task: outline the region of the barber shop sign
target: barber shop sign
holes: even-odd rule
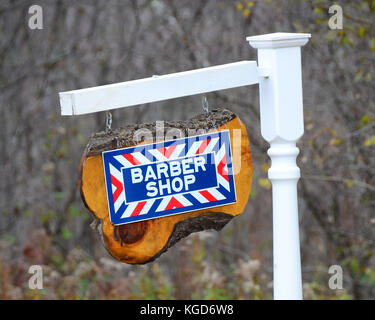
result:
[[[229,130],[174,140],[103,152],[103,157],[110,217],[112,223],[117,225],[150,219],[219,206],[232,203],[236,201],[229,134]]]

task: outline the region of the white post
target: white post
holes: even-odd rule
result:
[[[296,160],[299,150],[296,146],[296,141],[303,135],[303,109],[300,47],[306,44],[311,35],[307,34],[285,33],[275,33],[257,36],[246,38],[251,46],[258,49],[258,67],[270,70],[270,76],[259,79],[261,131],[263,138],[271,144],[268,154],[273,162],[268,172],[268,176],[272,183],[273,209],[273,231],[274,299],[302,299],[302,287],[300,253],[297,190],[297,183],[300,176],[300,171],[296,164]]]

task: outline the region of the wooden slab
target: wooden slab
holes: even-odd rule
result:
[[[224,130],[229,130],[232,148],[233,166],[237,198],[237,202],[229,205],[133,223],[116,226],[111,223],[109,217],[103,165],[102,152],[104,151],[161,141],[155,139],[156,134],[155,123],[132,125],[114,130],[107,134],[102,132],[93,135],[90,139],[81,159],[80,167],[79,188],[83,200],[86,206],[93,214],[97,221],[96,225],[106,248],[113,257],[122,262],[134,264],[140,264],[152,261],[158,257],[181,239],[194,232],[210,229],[220,230],[234,217],[242,213],[246,205],[251,191],[252,173],[252,167],[248,136],[244,125],[236,115],[227,109],[218,109],[199,115],[187,121],[164,122],[164,133],[176,128],[180,130],[186,137],[193,130],[202,130],[193,135]],[[134,141],[134,132],[142,128],[149,129],[155,141],[146,140]],[[241,136],[241,141],[234,143],[233,139],[234,135]]]

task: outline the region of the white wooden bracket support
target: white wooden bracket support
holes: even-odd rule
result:
[[[296,158],[299,152],[295,142],[303,135],[303,115],[300,47],[306,44],[311,34],[274,33],[246,38],[250,45],[258,50],[258,64],[254,61],[242,61],[228,64],[136,80],[60,93],[61,115],[79,115],[148,103],[192,95],[250,85],[259,83],[261,134],[270,144],[268,154],[273,162],[267,175],[272,182],[274,275],[274,299],[302,299],[302,290],[299,233],[297,193],[297,182],[300,176],[300,171],[296,164]]]
[[[246,38],[250,45],[258,50],[258,67],[263,70],[272,70],[268,77],[260,77],[259,82],[261,130],[263,138],[271,144],[268,153],[272,162],[271,166],[268,172],[268,176],[272,183],[273,227],[273,241],[274,299],[302,299],[302,286],[300,252],[297,189],[297,183],[300,176],[300,171],[296,164],[296,160],[299,150],[296,146],[296,142],[304,133],[301,64],[301,53],[300,47],[306,44],[311,34],[275,33],[266,35],[256,36]]]

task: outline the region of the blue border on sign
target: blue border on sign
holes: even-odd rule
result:
[[[161,199],[167,196],[161,196],[151,197],[147,199],[143,199],[135,201],[128,201],[126,194],[125,186],[124,184],[125,202],[126,204],[130,204],[130,203],[142,201],[150,199],[155,199],[153,200],[160,199]],[[152,163],[155,164],[164,162],[177,161],[175,160],[186,158],[185,156],[182,157],[164,161],[157,161]],[[211,188],[218,188],[219,186],[217,175],[217,171],[215,169],[215,185],[210,187]],[[185,191],[184,191],[181,191],[173,193],[173,195],[190,193]],[[150,164],[138,164],[140,165],[135,165],[130,168],[132,168],[149,165]],[[198,191],[205,190],[205,188],[200,188],[202,189],[196,189],[192,191]],[[212,156],[214,160],[214,154],[215,153],[211,152],[210,153],[206,153],[206,155],[208,154],[212,155]],[[195,155],[188,157],[190,158],[197,157],[200,155]],[[129,169],[124,167],[120,170]],[[216,168],[216,162],[215,164],[214,162],[215,166]]]

